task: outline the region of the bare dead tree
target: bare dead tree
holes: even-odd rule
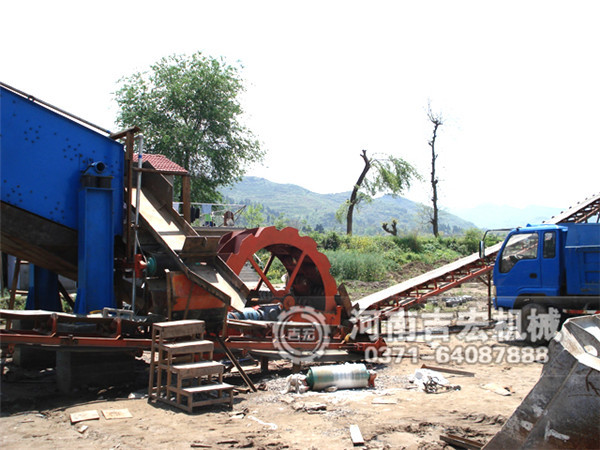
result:
[[[435,145],[437,136],[438,128],[443,125],[443,118],[441,114],[437,114],[432,111],[430,103],[428,104],[427,117],[433,125],[433,131],[431,140],[428,143],[431,149],[431,180],[430,180],[432,188],[432,205],[433,203],[432,213],[430,219],[434,236],[439,237],[439,220],[438,197],[438,186],[439,180],[436,174],[436,162],[438,155],[435,149]]]
[[[397,236],[397,219],[392,219],[391,223],[391,227],[387,222],[382,223],[382,226],[383,230],[390,234],[394,235],[392,236]]]

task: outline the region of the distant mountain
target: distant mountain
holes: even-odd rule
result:
[[[548,219],[564,210],[564,208],[559,208],[539,206],[530,206],[523,208],[519,208],[501,205],[484,204],[473,208],[457,209],[453,209],[452,213],[456,214],[465,219],[474,223],[479,227],[487,229],[500,228],[512,228],[529,224],[538,224]]]
[[[262,204],[267,224],[273,224],[279,218],[298,228],[308,227],[314,229],[320,226],[327,230],[345,231],[345,226],[336,221],[335,214],[339,207],[350,196],[350,192],[331,194],[319,194],[293,184],[280,184],[256,177],[245,177],[242,181],[229,188],[224,189],[220,192],[229,202],[250,205]],[[424,206],[404,198],[385,195],[368,204],[363,204],[354,215],[354,233],[359,234],[385,234],[381,227],[382,222],[390,222],[394,217],[398,222],[398,229],[406,232],[416,230],[429,233],[431,227],[424,224],[423,213]],[[447,234],[459,234],[464,230],[476,227],[473,223],[446,212],[441,212],[440,230]]]

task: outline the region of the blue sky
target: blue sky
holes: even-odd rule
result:
[[[600,150],[596,133],[600,119],[600,66],[598,58],[600,3],[593,1],[564,2],[550,1],[394,1],[355,2],[351,1],[199,1],[53,2],[21,0],[2,4],[0,80],[107,128],[115,129],[116,105],[112,97],[120,77],[145,69],[164,55],[199,51],[243,64],[247,90],[242,100],[246,112],[245,123],[255,132],[268,154],[264,163],[250,168],[247,174],[299,185],[323,194],[350,190],[362,168],[361,149],[373,154],[393,154],[412,162],[427,178],[430,160],[428,142],[432,130],[426,116],[427,102],[446,119],[438,138],[441,204],[450,209],[493,203],[522,207],[533,204],[563,208],[599,191]],[[405,196],[413,200],[428,202],[428,183],[416,184]]]

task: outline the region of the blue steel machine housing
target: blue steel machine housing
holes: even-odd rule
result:
[[[100,133],[10,90],[0,87],[0,146],[1,201],[41,218],[41,223],[52,223],[62,225],[77,232],[78,250],[77,272],[78,290],[75,312],[84,313],[115,305],[113,284],[114,252],[115,238],[123,233],[123,200],[124,152],[121,144]]]

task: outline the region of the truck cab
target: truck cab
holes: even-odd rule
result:
[[[518,303],[529,297],[558,297],[561,293],[561,287],[564,283],[564,275],[561,270],[562,260],[562,249],[567,230],[565,226],[551,225],[529,226],[510,231],[498,253],[493,276],[495,292],[494,304],[496,308],[500,307],[512,309],[522,307]]]

